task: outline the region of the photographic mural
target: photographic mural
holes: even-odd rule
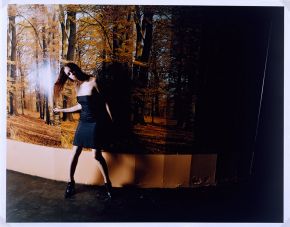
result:
[[[95,76],[100,90],[110,107],[114,119],[110,129],[110,141],[106,149],[111,152],[163,154],[213,152],[228,150],[235,150],[240,147],[241,141],[253,141],[259,123],[257,117],[262,99],[263,81],[266,75],[268,50],[272,45],[272,24],[280,14],[279,9],[264,7],[225,7],[109,5],[54,5],[37,4],[33,5],[8,5],[7,56],[7,137],[14,140],[54,147],[71,148],[80,113],[53,113],[53,108],[67,108],[77,103],[76,94],[73,82],[68,81],[59,97],[54,97],[54,84],[63,65],[69,62],[74,62],[87,74]]]

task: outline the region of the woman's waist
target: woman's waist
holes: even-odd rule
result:
[[[95,121],[99,119],[105,118],[106,117],[105,114],[101,113],[93,112],[81,112],[80,115],[80,120],[91,121]]]

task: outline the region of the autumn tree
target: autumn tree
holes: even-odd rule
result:
[[[148,111],[151,116],[151,122],[154,123],[154,116],[166,118],[166,111],[167,89],[168,85],[167,80],[168,72],[170,68],[171,58],[170,54],[171,38],[172,31],[171,30],[171,14],[170,7],[162,7],[155,15],[153,27],[153,32],[151,53],[149,63],[149,67],[148,88],[146,89],[148,97],[147,106]]]
[[[51,83],[53,79],[50,70],[51,66],[50,64],[56,61],[56,53],[58,52],[58,48],[55,44],[55,39],[52,43],[52,37],[56,37],[58,32],[55,28],[55,23],[52,19],[53,12],[55,12],[53,7],[42,5],[18,5],[15,11],[18,18],[18,21],[16,25],[17,39],[16,45],[12,48],[15,52],[17,56],[17,60],[15,64],[19,77],[19,86],[17,86],[20,95],[19,104],[23,113],[26,106],[25,104],[26,78],[30,77],[30,90],[34,87],[36,100],[36,110],[39,114],[40,118],[45,120],[47,124],[51,124],[51,118],[52,114],[50,110],[52,104]]]
[[[59,5],[59,20],[61,28],[61,58],[60,65],[62,68],[63,62],[68,61],[74,61],[75,59],[76,36],[76,17],[78,9],[78,5]],[[64,109],[68,106],[72,105],[73,101],[70,97],[71,97],[74,92],[72,86],[66,86],[64,90],[62,100],[62,105]],[[73,119],[73,117],[71,113],[63,113],[63,120],[67,120],[68,118],[71,122]]]
[[[172,112],[170,109],[170,113],[177,121],[177,126],[183,128],[191,127],[193,123],[194,111],[194,105],[196,94],[196,88],[195,86],[198,73],[199,51],[201,35],[201,23],[198,8],[194,10],[192,8],[184,7],[178,7],[173,10],[172,15],[172,27],[171,58],[171,65],[169,81],[170,93],[173,98],[169,100],[168,106],[172,106]]]
[[[16,5],[10,5],[8,13],[8,23],[9,21],[8,28],[8,40],[7,38],[8,44],[8,54],[7,52],[8,58],[8,87],[9,107],[9,113],[10,115],[17,114],[15,91],[16,92],[15,84],[16,78],[16,38],[17,40],[16,33]]]
[[[135,123],[145,124],[144,116],[145,106],[145,95],[146,91],[144,90],[148,85],[148,70],[150,53],[152,45],[153,25],[154,6],[135,6],[135,13],[134,17],[136,29],[136,44],[135,59],[133,67],[133,78],[135,86],[133,96],[133,118]]]

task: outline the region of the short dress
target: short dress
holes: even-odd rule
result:
[[[77,96],[77,101],[82,107],[80,114],[80,118],[75,134],[74,138],[73,145],[82,147],[87,148],[91,148],[95,149],[100,148],[104,148],[109,142],[109,137],[110,137],[109,133],[111,122],[109,115],[106,109],[105,100],[101,94],[94,88],[91,95]]]

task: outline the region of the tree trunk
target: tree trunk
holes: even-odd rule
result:
[[[154,108],[154,96],[152,96],[151,101],[151,122],[153,125],[154,121],[154,117],[155,113]]]
[[[39,89],[37,92],[36,98],[37,96],[36,101],[37,99],[37,106],[39,113],[39,115],[40,119],[44,119],[43,114],[42,104],[42,100],[41,95]]]
[[[142,54],[140,57],[140,61],[146,65],[140,67],[139,76],[139,81],[140,79],[141,86],[146,87],[148,82],[148,66],[150,54],[150,51],[152,46],[153,28],[153,13],[149,10],[151,9],[145,9],[144,16],[142,23],[142,34],[146,34],[146,35],[143,41],[144,45],[142,49]]]
[[[11,59],[9,60],[11,60],[13,64],[11,66],[11,75],[10,73],[11,78],[15,80],[16,78],[16,29],[15,20],[15,16],[10,16],[9,19],[9,23],[11,31],[11,56],[10,54]]]
[[[74,56],[76,40],[76,12],[70,11],[68,11],[67,14],[67,22],[68,28],[67,26],[68,31],[67,34],[69,34],[68,41],[67,59],[67,60],[72,61],[74,61]]]
[[[136,10],[135,15],[136,32],[137,37],[136,38],[136,48],[135,59],[139,60],[139,59],[142,54],[142,39],[143,35],[142,37],[141,24],[141,15],[139,6],[136,6],[135,9]]]
[[[156,63],[156,58],[155,55],[153,61],[155,62],[154,65],[155,65],[154,68],[153,72],[154,80],[154,86],[153,84],[154,90],[153,96],[154,98],[154,104],[155,116],[160,116],[159,105],[159,94],[160,80],[159,75],[156,68],[157,68]]]
[[[61,27],[61,40],[62,38],[61,47],[61,58],[62,60],[67,58],[67,39],[65,25],[65,19],[64,10],[62,5],[59,5],[59,19]]]
[[[27,109],[27,108],[26,99],[25,101],[26,97],[25,89],[23,89],[22,97],[23,101],[23,109]]]
[[[52,51],[50,55],[50,65],[53,70],[56,74],[59,73],[55,70],[58,68],[57,65],[57,60],[59,57],[59,52],[57,46],[56,48],[56,43],[58,43],[60,41],[55,38],[56,32],[54,31],[59,31],[58,28],[57,23],[56,12],[54,12],[52,19],[52,24],[53,24],[51,28],[52,31],[50,36],[49,37],[49,44],[51,41],[52,47]],[[49,111],[50,123],[52,125],[58,125],[60,124],[60,120],[59,115],[56,115],[52,112],[54,111]],[[48,94],[49,107],[52,107],[48,109],[51,110],[52,110],[55,105],[54,104],[53,93]]]
[[[9,16],[9,28],[11,36],[11,45],[10,60],[12,63],[10,67],[10,75],[11,81],[10,96],[9,100],[10,102],[10,109],[9,113],[10,115],[17,114],[16,101],[16,90],[15,86],[16,80],[16,31],[15,20],[16,16]]]
[[[67,10],[67,18],[65,18],[63,5],[59,5],[60,12],[59,16],[60,15],[59,19],[61,28],[62,39],[61,48],[61,57],[63,60],[74,61],[75,59],[76,36],[76,13],[72,6],[68,6],[66,12]],[[64,95],[62,100],[63,108],[67,108],[67,104],[71,103],[71,102],[68,97]],[[64,121],[69,120],[73,120],[72,114],[70,113],[64,113],[62,119]],[[62,61],[60,64],[62,65]]]
[[[37,100],[39,100],[37,88],[35,89],[36,97],[36,101],[35,105],[36,109],[36,112],[40,112],[40,110],[39,101]]]
[[[63,108],[67,108],[67,96],[64,95],[63,98]],[[67,120],[67,113],[63,113],[63,115],[62,120],[65,121]]]
[[[184,63],[186,56],[184,56],[184,50],[185,52],[184,43],[185,29],[184,18],[182,14],[183,10],[175,10],[172,16],[172,25],[174,29],[172,47],[172,52],[171,50],[172,58],[171,68],[172,80],[174,82],[173,87],[174,85],[175,90],[173,94],[174,95],[173,102],[173,115],[177,122],[177,126],[180,127],[183,125],[184,117],[184,102],[183,98],[182,89],[184,85],[181,85],[184,74]]]
[[[68,113],[68,120],[70,121],[74,121],[73,114],[72,113]],[[68,102],[68,106],[72,106],[73,105],[72,100],[70,97],[67,101]]]
[[[72,10],[68,10],[67,15],[67,34],[69,34],[68,39],[68,45],[67,56],[67,60],[72,61],[74,61],[75,50],[76,42],[76,12]],[[73,118],[72,113],[68,113],[67,116],[70,121],[73,121]],[[70,106],[71,104],[71,99],[67,99],[67,102]]]
[[[42,47],[43,59],[45,65],[48,61],[47,47],[47,43],[46,30],[45,26],[43,26],[42,29]]]
[[[9,110],[9,114],[12,115],[13,115],[14,111],[14,104],[13,106],[14,94],[11,92],[9,92],[9,108],[10,106]]]
[[[132,15],[131,8],[130,8],[128,13],[127,14],[127,22],[125,32],[126,30],[125,36],[124,34],[125,43],[125,45],[126,43],[124,52],[127,54],[129,53],[130,55],[129,60],[128,58],[127,62],[131,62],[132,60],[131,53],[130,53],[133,49],[133,36],[132,38],[133,30],[133,25],[131,21],[132,21]]]
[[[146,31],[144,33],[146,32],[146,35],[144,41],[144,45],[141,57],[141,61],[146,62],[146,64],[149,60],[150,52],[152,44],[153,26],[153,13],[149,10],[147,9],[144,14],[144,18],[143,21],[144,21],[142,25],[144,27]]]
[[[44,95],[45,97],[44,93],[42,96],[41,94],[41,113],[42,111],[41,119],[43,119],[44,121],[45,116],[45,112],[46,114],[45,109],[45,99]]]
[[[39,112],[39,115],[40,119],[43,119],[42,104],[40,89],[39,78],[39,55],[38,44],[36,44],[35,52],[36,66],[36,82],[37,80],[36,85],[36,99],[37,105],[36,103],[37,108],[37,112]],[[36,33],[35,36],[37,35]]]
[[[50,115],[49,106],[48,95],[46,95],[45,98],[45,103],[46,117],[46,124],[48,124],[49,126],[50,122]]]
[[[18,53],[18,63],[19,63],[18,65],[20,73],[20,84],[21,82],[20,91],[20,95],[21,111],[22,115],[24,114],[25,102],[25,89],[24,80],[24,76],[21,63],[20,53]]]
[[[46,96],[44,93],[43,98],[43,103],[42,101],[43,105],[42,107],[43,111],[43,120],[45,120],[46,116],[46,107],[45,109],[46,104],[46,100],[45,96]]]
[[[116,32],[117,34],[117,30],[116,26],[118,25],[114,25],[113,30],[113,59],[116,60],[118,55],[117,53],[118,47],[119,49],[119,44],[117,36]]]
[[[184,108],[182,108],[184,104],[181,96],[181,79],[182,75],[181,68],[179,65],[177,72],[176,90],[174,97],[174,115],[177,120],[177,126],[180,126],[182,123],[182,115],[184,114],[182,110]]]
[[[44,66],[48,65],[49,62],[48,57],[48,52],[47,47],[48,49],[48,44],[50,41],[50,36],[46,37],[46,33],[47,34],[45,26],[43,26],[42,29],[42,40],[43,46],[42,50],[43,54],[43,62]],[[49,98],[48,97],[53,94],[48,94],[48,91],[46,90],[43,92],[45,93],[43,99],[44,103],[43,104],[43,112],[45,119],[46,124],[50,124],[51,123],[50,120],[49,102]]]
[[[152,45],[153,23],[153,13],[150,7],[144,7],[144,15],[141,21],[141,10],[137,5],[135,9],[136,10],[135,17],[136,29],[137,33],[136,44],[136,52],[135,57],[137,61],[141,61],[141,64],[135,64],[133,67],[134,78],[135,84],[135,89],[140,90],[138,89],[144,90],[142,95],[138,95],[139,97],[135,100],[143,100],[141,101],[144,105],[140,105],[136,103],[133,104],[137,106],[142,109],[139,111],[135,111],[134,114],[138,114],[138,116],[133,116],[134,119],[138,119],[138,123],[145,124],[144,114],[145,108],[145,102],[144,104],[146,90],[148,83],[148,69],[150,52]],[[145,44],[142,48],[142,41]]]

